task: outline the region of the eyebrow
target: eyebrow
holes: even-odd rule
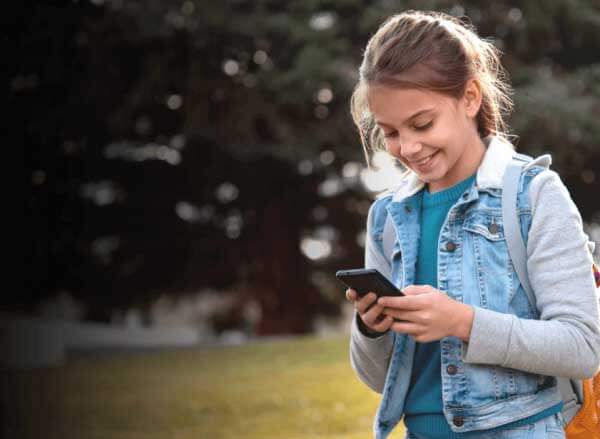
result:
[[[427,108],[418,111],[408,118],[407,119],[405,122],[409,121],[412,119],[413,119],[422,114],[433,111],[435,109],[433,108]],[[392,126],[384,122],[376,120],[375,122],[379,125],[386,126],[386,127],[390,127]]]

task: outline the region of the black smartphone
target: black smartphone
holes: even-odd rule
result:
[[[404,293],[395,286],[381,273],[375,269],[347,269],[336,271],[336,277],[349,288],[355,290],[360,297],[372,291],[376,293],[378,297],[385,296],[404,296]]]

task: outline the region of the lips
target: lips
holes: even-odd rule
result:
[[[411,164],[418,166],[423,166],[427,164],[435,155],[437,152],[418,160],[412,161],[411,160]]]

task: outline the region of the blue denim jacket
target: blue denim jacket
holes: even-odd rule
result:
[[[471,187],[450,210],[440,232],[438,247],[438,289],[460,302],[525,319],[538,319],[537,311],[531,308],[508,256],[503,228],[500,181],[504,166],[512,153],[500,141],[493,140],[488,149],[487,158],[478,172],[477,184]],[[441,339],[442,387],[444,414],[453,431],[460,432],[488,429],[531,416],[562,401],[554,378],[495,365],[466,363],[464,358],[467,347],[463,341],[453,336]],[[408,179],[403,186],[376,200],[371,207],[368,232],[378,253],[383,254],[382,238],[386,215],[391,215],[397,238],[393,248],[391,264],[381,258],[371,264],[390,277],[394,284],[402,288],[414,283],[420,229],[419,216],[423,183]],[[393,350],[390,358],[381,401],[374,423],[375,438],[384,439],[401,419],[410,380],[416,341],[409,336],[393,332]],[[529,165],[522,176],[518,198],[518,207],[523,237],[526,243],[531,220],[528,188],[532,178],[549,165],[548,155]]]

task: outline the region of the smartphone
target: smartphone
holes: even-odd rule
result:
[[[384,296],[404,296],[404,293],[395,286],[381,273],[375,269],[347,269],[337,271],[336,276],[343,284],[352,289],[361,297],[372,291],[379,297]]]

